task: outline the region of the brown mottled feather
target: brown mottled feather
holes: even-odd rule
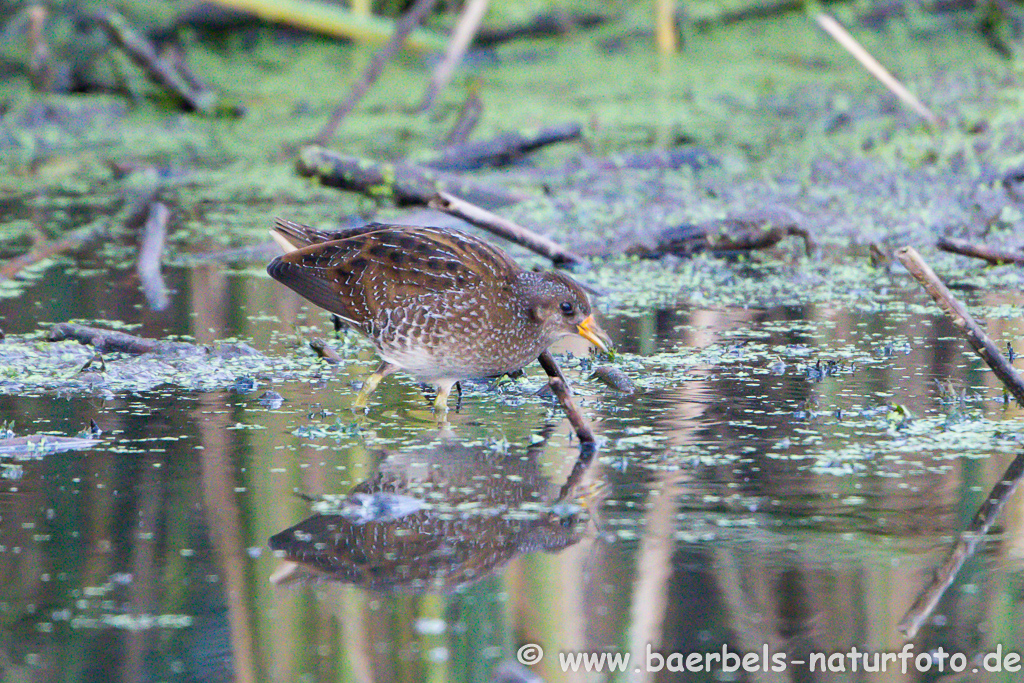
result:
[[[289,242],[310,243],[278,258],[270,267],[271,275],[313,302],[367,332],[367,323],[376,319],[381,309],[424,296],[433,296],[485,286],[498,290],[523,270],[498,249],[459,231],[436,228],[375,224],[337,233],[327,233],[278,219],[278,230],[289,235]]]
[[[344,238],[373,231],[379,228],[381,224],[372,223],[362,226],[329,231],[323,231],[292,221],[278,217],[275,220],[274,232],[281,236],[296,248],[301,248],[312,245]]]

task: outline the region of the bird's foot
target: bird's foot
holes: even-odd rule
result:
[[[369,397],[384,378],[399,369],[398,366],[385,361],[380,364],[377,369],[365,382],[363,386],[360,390],[352,405],[353,412],[366,412]]]

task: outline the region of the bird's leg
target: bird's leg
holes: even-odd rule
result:
[[[457,391],[456,413],[460,412],[462,405],[463,394],[462,390],[461,381],[455,383],[455,387]]]
[[[452,386],[458,382],[445,380],[437,383],[437,395],[433,405],[435,413],[439,416],[446,415],[448,410],[447,402]]]
[[[342,331],[347,331],[348,327],[346,323],[337,315],[332,313],[331,315],[331,319],[335,332],[336,339],[340,339]]]
[[[457,382],[451,381],[445,381],[437,383],[437,395],[433,405],[436,422],[441,434],[450,434],[450,426],[448,422],[448,412],[447,401],[453,384],[457,386]]]
[[[384,361],[383,361],[372,375],[365,381],[363,386],[353,403],[353,409],[362,409],[366,407],[368,399],[382,379],[398,370],[400,366]]]

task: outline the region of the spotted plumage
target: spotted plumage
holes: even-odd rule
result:
[[[319,306],[335,314],[370,339],[384,361],[360,397],[362,402],[380,379],[400,368],[420,380],[438,385],[438,408],[442,408],[450,387],[460,379],[497,375],[517,370],[532,361],[552,343],[565,335],[580,334],[604,350],[609,339],[593,319],[587,295],[577,283],[562,273],[525,271],[501,250],[466,233],[451,229],[376,224],[335,232],[320,231],[278,218],[273,236],[290,252],[275,259],[267,268],[271,276]]]

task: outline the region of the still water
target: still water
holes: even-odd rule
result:
[[[304,370],[290,377],[256,372],[218,390],[193,390],[187,381],[132,390],[41,388],[8,370],[0,414],[16,434],[76,435],[94,421],[104,433],[84,449],[0,454],[0,678],[5,681],[468,681],[504,680],[867,681],[1018,680],[1019,673],[986,673],[987,654],[1024,652],[1021,613],[1024,509],[1016,496],[913,639],[896,627],[1024,442],[1024,417],[955,331],[904,278],[888,298],[914,305],[869,307],[837,302],[763,308],[598,305],[622,356],[613,362],[638,385],[628,396],[595,380],[582,343],[558,349],[581,406],[603,441],[596,453],[581,452],[557,404],[535,394],[545,383],[536,365],[521,380],[467,385],[462,409],[440,430],[419,387],[399,373],[382,383],[365,418],[352,415],[355,388],[375,367],[374,354],[353,335],[335,338],[328,319],[261,275],[261,262],[168,270],[173,305],[162,313],[149,312],[130,275],[97,277],[51,268],[19,298],[2,301],[7,346],[69,319],[127,322],[141,336],[181,335],[200,344],[237,337],[267,355],[294,358]],[[996,342],[1023,345],[1019,294],[968,297],[984,313]],[[573,671],[568,654],[621,653],[616,673]],[[873,653],[911,652],[909,670],[863,671],[877,660],[851,657],[852,648]],[[348,362],[329,366],[304,345],[313,334],[331,339]],[[962,654],[965,677],[950,679],[949,663],[941,652]],[[710,660],[712,671],[690,671],[724,650],[747,659]]]

